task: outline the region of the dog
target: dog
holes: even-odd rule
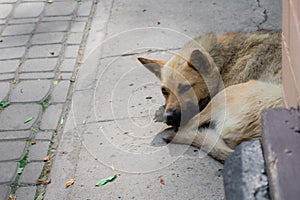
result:
[[[195,116],[186,124],[179,128],[179,130],[164,138],[165,141],[174,143],[185,144],[190,144],[199,148],[206,152],[214,158],[222,162],[226,160],[226,159],[241,142],[261,138],[261,113],[263,109],[271,109],[281,107],[283,106],[282,95],[282,89],[281,85],[254,80],[248,81],[249,82],[229,86],[216,95],[200,113]],[[208,127],[204,124],[210,124]]]
[[[161,91],[165,99],[163,118],[166,124],[179,129],[178,134],[174,133],[164,139],[177,143],[191,144],[202,149],[218,160],[225,160],[236,146],[243,141],[261,137],[260,114],[262,109],[282,106],[281,97],[281,33],[277,31],[258,31],[250,33],[243,33],[239,32],[229,33],[218,36],[212,33],[206,34],[186,44],[177,55],[173,56],[168,62],[143,58],[137,58],[141,63],[161,80]],[[189,134],[194,129],[195,135]],[[247,110],[239,110],[240,107]],[[214,103],[215,108],[211,107]],[[222,129],[220,124],[224,125]]]
[[[235,32],[223,34],[218,37],[213,33],[206,34],[187,43],[180,51],[177,55],[175,55],[167,62],[159,60],[153,60],[140,57],[138,59],[145,67],[156,75],[161,81],[161,91],[165,99],[164,121],[171,126],[178,127],[184,124],[196,114],[203,110],[213,96],[228,86],[246,82],[250,80],[257,80],[279,84],[281,83],[281,32],[277,31],[258,31],[250,33]]]

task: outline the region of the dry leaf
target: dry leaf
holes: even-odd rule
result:
[[[10,194],[9,199],[10,200],[16,200],[16,196],[12,196],[12,194]]]
[[[81,60],[76,63],[80,64],[84,64],[84,61],[81,61]]]
[[[45,162],[47,162],[51,160],[52,156],[53,155],[49,155],[47,156],[42,160]]]
[[[36,143],[36,141],[31,141],[31,145],[35,145]]]
[[[165,181],[162,179],[160,179],[160,184],[165,185]]]
[[[65,183],[65,187],[67,188],[74,184],[75,180],[73,177],[72,179],[71,179]]]
[[[63,80],[61,79],[63,78],[61,74],[59,76],[59,80]]]
[[[43,185],[47,185],[51,183],[51,179],[47,179],[42,182]]]

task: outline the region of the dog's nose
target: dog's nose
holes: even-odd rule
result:
[[[166,110],[164,114],[164,119],[168,122],[169,122],[173,121],[174,117],[174,111],[170,109],[168,110]]]

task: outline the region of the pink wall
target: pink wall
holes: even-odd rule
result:
[[[283,54],[283,77],[284,99],[286,107],[295,107],[300,106],[300,0],[283,0],[283,32],[282,36],[283,40],[283,48],[282,52]]]

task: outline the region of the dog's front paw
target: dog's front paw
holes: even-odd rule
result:
[[[163,104],[162,107],[161,105],[157,111],[156,109],[155,115],[153,119],[155,122],[164,122],[164,115],[163,117],[165,107]]]
[[[171,143],[174,138],[176,135],[176,133],[172,133],[171,135],[167,135],[162,137],[163,141],[165,141],[167,143]]]

